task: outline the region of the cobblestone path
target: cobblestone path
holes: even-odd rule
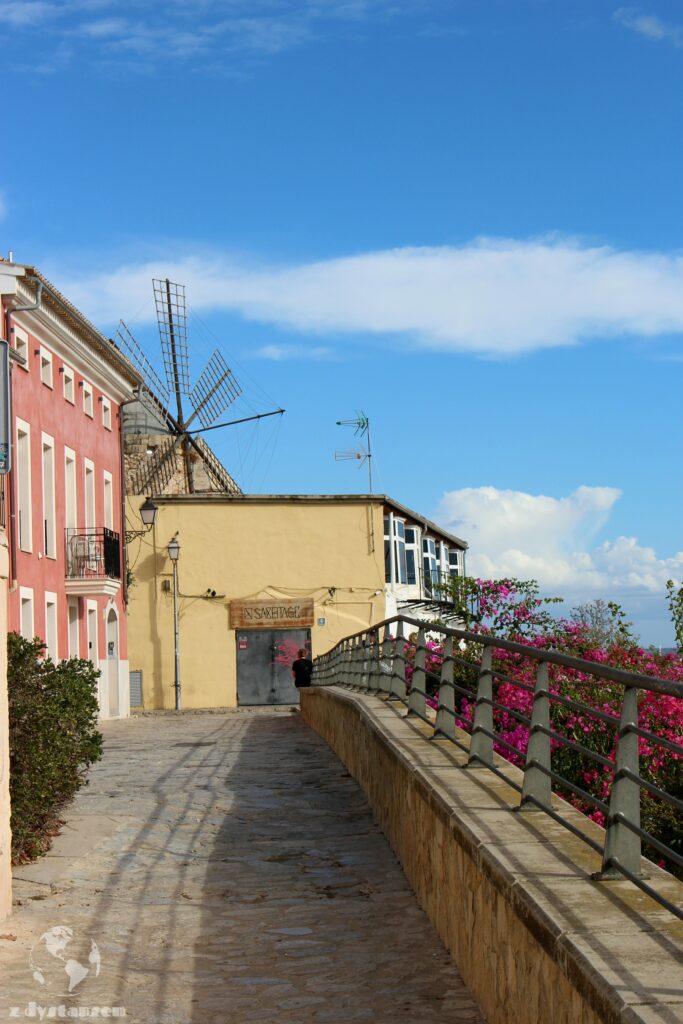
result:
[[[421,911],[358,786],[326,745],[294,713],[237,711],[232,713],[146,716],[105,724],[105,756],[68,812],[68,821],[51,854],[35,865],[15,871],[15,916],[0,925],[0,1020],[18,1008],[22,1017],[54,1007],[79,1008],[80,1015],[104,1008],[125,1008],[127,1021],[167,1024],[265,1022],[283,1024],[362,1021],[415,1024],[483,1021],[426,916]],[[68,933],[51,929],[72,929],[69,947],[59,946]]]

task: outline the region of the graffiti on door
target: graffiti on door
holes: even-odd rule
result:
[[[294,640],[289,638],[285,638],[273,644],[273,655],[272,664],[289,667],[290,669],[292,664],[298,657],[298,653],[302,646],[306,648],[307,657],[310,657],[310,642],[306,640],[305,644],[301,645]]]

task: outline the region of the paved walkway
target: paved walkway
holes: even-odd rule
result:
[[[146,716],[105,725],[105,755],[69,812],[67,826],[48,858],[15,873],[15,916],[0,926],[0,1020],[18,1006],[22,1017],[50,1006],[85,1007],[125,1007],[127,1020],[158,1024],[269,1022],[289,1024],[356,1021],[454,1024],[483,1021],[428,920],[419,908],[384,837],[375,824],[360,789],[324,743],[292,712]],[[41,937],[55,927],[74,930],[65,956],[60,946],[65,932],[51,932],[53,957]],[[70,978],[77,982],[71,996],[64,994]]]

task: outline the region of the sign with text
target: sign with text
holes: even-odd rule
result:
[[[312,599],[300,599],[302,600],[230,601],[230,625],[232,629],[267,628],[299,628],[312,626],[314,622],[314,605]]]

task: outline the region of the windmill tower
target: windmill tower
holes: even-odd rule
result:
[[[192,493],[209,490],[240,493],[239,487],[208,446],[196,433],[213,427],[219,417],[241,395],[241,389],[220,351],[216,348],[193,387],[190,378],[185,287],[166,279],[154,279],[153,284],[159,333],[166,380],[163,382],[124,322],[120,321],[115,343],[141,374],[142,382],[135,405],[124,410],[124,457],[126,465],[126,489],[129,494],[174,493]]]

